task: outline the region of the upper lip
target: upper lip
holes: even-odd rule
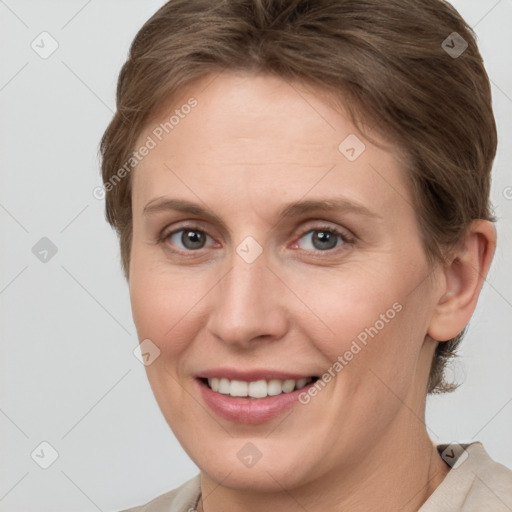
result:
[[[197,378],[226,378],[230,380],[237,380],[251,382],[261,380],[273,380],[271,379],[283,380],[292,379],[297,380],[315,376],[315,373],[294,373],[280,370],[264,369],[241,370],[232,368],[213,368],[200,372],[197,376]]]

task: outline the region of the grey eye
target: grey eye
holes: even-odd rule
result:
[[[338,241],[341,240],[343,244],[344,242],[343,236],[333,230],[328,230],[319,229],[315,230],[311,230],[300,238],[303,239],[309,240],[305,247],[301,248],[323,251],[333,249],[338,245]]]
[[[184,249],[189,250],[195,250],[202,249],[205,245],[207,238],[210,238],[205,233],[199,230],[195,229],[184,228],[175,232],[169,236],[171,243],[179,247],[178,240]]]

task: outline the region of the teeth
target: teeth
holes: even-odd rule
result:
[[[268,381],[264,380],[253,381],[249,382],[237,380],[231,380],[224,378],[209,378],[208,383],[212,390],[217,392],[235,397],[240,397],[263,398],[269,396],[275,396],[284,393],[288,393],[296,390],[301,389],[311,382],[313,378],[304,378],[296,380],[292,379],[287,379],[283,381],[278,379],[272,379]]]
[[[283,393],[284,392],[290,392],[294,390],[295,386],[295,380],[291,379],[286,379],[282,384]]]
[[[219,393],[225,394],[229,394],[230,392],[230,382],[228,379],[222,378],[223,379],[219,379],[218,390]]]
[[[283,390],[282,389],[282,384],[280,380],[274,379],[272,380],[271,380],[266,384],[267,388],[267,394],[270,396],[275,396],[281,394]]]
[[[219,390],[219,379],[217,378],[211,378],[213,379],[208,379],[208,382],[212,390],[218,392]]]
[[[258,381],[250,382],[247,387],[248,387],[248,396],[255,398],[262,398],[267,396],[267,382],[264,380],[260,380]],[[236,381],[232,381],[232,385]]]
[[[240,397],[246,397],[248,394],[248,383],[243,381],[231,380],[233,381],[230,381],[229,393],[231,396]]]
[[[304,387],[308,382],[308,379],[304,378],[297,381],[295,387],[296,385],[296,389],[300,389]]]

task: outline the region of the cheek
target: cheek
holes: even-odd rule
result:
[[[324,280],[316,278],[314,288],[303,283],[299,292],[308,298],[308,305],[318,316],[310,320],[323,328],[312,339],[331,365],[336,365],[331,371],[338,376],[342,372],[345,376],[338,380],[353,390],[366,382],[375,382],[376,378],[372,371],[398,390],[405,388],[414,375],[416,361],[422,346],[428,321],[425,303],[428,299],[428,292],[423,285],[411,292],[424,277],[425,270],[420,266],[406,270],[398,265],[392,265],[388,263],[385,269],[368,266],[360,270],[353,268],[343,276],[338,272],[335,280],[327,274]]]
[[[189,308],[186,299],[178,288],[164,289],[160,283],[155,283],[147,279],[139,279],[139,276],[133,275],[130,290],[132,313],[140,341],[148,338],[157,345],[162,352],[175,352],[181,350],[178,343],[163,343],[167,339],[176,339],[176,333],[181,320],[186,314]]]
[[[178,431],[182,423],[189,424],[198,413],[193,405],[187,402],[187,395],[183,389],[183,380],[187,371],[186,353],[192,341],[197,337],[198,321],[197,315],[200,310],[198,306],[202,295],[199,290],[192,290],[184,277],[179,278],[165,274],[147,264],[137,265],[143,260],[135,257],[130,278],[130,295],[133,318],[139,341],[148,339],[158,347],[160,354],[151,364],[146,367],[147,376],[157,402],[165,418],[173,430]],[[180,420],[172,412],[177,410],[185,411]]]
[[[139,340],[149,339],[156,344],[164,356],[170,356],[167,361],[176,360],[176,356],[183,352],[197,335],[205,316],[204,309],[206,304],[205,295],[215,282],[206,272],[192,270],[184,273],[182,269],[173,269],[169,266],[163,266],[158,263],[154,264],[152,259],[141,251],[134,250],[130,272],[130,296],[133,319],[138,333]]]
[[[295,284],[296,294],[305,298],[304,302],[314,315],[309,315],[311,327],[315,322],[324,332],[316,338],[324,348],[323,352],[335,357],[348,348],[353,340],[357,340],[362,346],[376,335],[390,330],[390,326],[399,320],[403,294],[396,280],[390,277],[392,273],[389,268],[384,273],[367,266],[363,269],[350,268],[343,272],[328,268],[325,273],[311,272],[310,279],[305,278]],[[299,322],[303,315],[295,317]]]

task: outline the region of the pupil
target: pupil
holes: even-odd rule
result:
[[[313,237],[313,241],[315,248],[320,249],[330,249],[336,247],[336,235],[332,233],[328,232],[321,231],[317,231],[318,237]],[[319,247],[316,247],[315,242],[319,243]]]
[[[204,240],[203,234],[197,231],[185,231],[182,236],[182,242],[184,246],[190,249],[197,249],[202,247]]]

